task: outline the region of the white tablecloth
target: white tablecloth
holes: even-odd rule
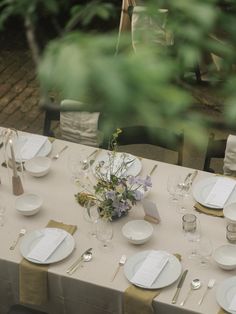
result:
[[[41,308],[53,314],[76,314],[80,313],[97,314],[122,314],[122,296],[129,283],[121,268],[113,283],[111,279],[121,255],[131,256],[136,253],[148,249],[165,250],[171,253],[180,253],[182,257],[182,264],[183,270],[188,267],[189,271],[176,305],[170,305],[177,286],[177,282],[163,289],[160,294],[155,300],[154,305],[157,313],[163,314],[194,313],[215,314],[219,309],[215,295],[218,284],[223,280],[234,275],[234,271],[229,272],[219,269],[213,261],[208,269],[201,268],[198,263],[187,258],[191,245],[183,235],[181,223],[182,216],[171,206],[166,186],[168,175],[175,174],[181,174],[186,175],[191,169],[158,162],[158,168],[152,177],[153,186],[148,198],[156,202],[161,218],[161,224],[154,225],[154,234],[150,241],[143,245],[136,246],[128,243],[121,233],[122,226],[129,220],[143,218],[144,214],[141,204],[134,207],[126,217],[113,222],[114,236],[112,241],[113,249],[106,253],[100,251],[98,241],[88,236],[90,225],[83,219],[83,209],[75,202],[74,195],[78,189],[71,181],[68,172],[67,158],[70,153],[84,151],[88,153],[92,152],[94,148],[68,142],[69,147],[58,160],[52,162],[52,166],[49,174],[41,178],[35,178],[25,174],[23,183],[25,192],[40,194],[44,199],[43,209],[35,216],[27,217],[20,215],[14,208],[16,196],[13,195],[7,169],[1,167],[0,172],[2,183],[0,191],[7,201],[6,221],[4,226],[0,228],[0,313],[4,314],[9,305],[18,302],[18,276],[19,264],[22,258],[18,245],[14,251],[10,251],[9,248],[21,228],[26,228],[28,232],[45,227],[50,219],[78,225],[78,229],[74,235],[76,242],[76,249],[67,259],[49,266],[49,289],[50,295],[48,304]],[[214,248],[227,242],[225,236],[225,227],[226,223],[224,219],[196,213],[199,217],[203,234],[212,239]],[[86,264],[71,276],[66,275],[65,269],[88,247],[93,247],[94,255],[93,261]],[[190,281],[194,278],[200,278],[203,284],[203,288],[193,292],[184,308],[178,305],[186,295],[190,286]],[[217,284],[209,292],[201,307],[197,304],[210,278],[215,278]],[[142,159],[143,170],[140,175],[146,175],[157,161]],[[53,152],[57,151],[65,144],[57,139],[53,144]],[[200,172],[195,180],[197,181],[212,174]],[[2,148],[0,153],[1,163],[4,157]],[[189,209],[193,211],[193,207],[189,205]]]

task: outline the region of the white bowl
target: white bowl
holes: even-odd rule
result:
[[[144,220],[134,220],[125,224],[122,229],[122,232],[125,238],[130,242],[134,244],[142,244],[148,241],[152,235],[153,231],[153,226],[148,222]]]
[[[236,203],[232,203],[228,205],[226,205],[223,209],[223,213],[225,218],[230,221],[232,222],[236,222]]]
[[[37,156],[27,161],[26,160],[24,166],[26,171],[31,175],[37,177],[41,177],[45,175],[49,172],[51,164],[51,159],[47,157],[39,156]]]
[[[223,245],[217,248],[216,248],[213,254],[213,257],[218,266],[226,270],[231,270],[236,268],[236,246],[232,245]]]
[[[15,206],[16,210],[23,215],[28,216],[35,215],[40,209],[42,205],[43,201],[42,197],[38,195],[34,194],[24,194],[16,198]]]

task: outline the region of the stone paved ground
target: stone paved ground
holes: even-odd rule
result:
[[[0,51],[0,125],[8,127],[14,127],[21,130],[38,133],[42,133],[43,120],[44,114],[39,108],[38,104],[39,100],[39,88],[35,73],[34,63],[31,58],[30,52],[26,49],[14,50],[14,51],[6,49]]]

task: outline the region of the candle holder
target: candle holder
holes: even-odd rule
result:
[[[18,134],[17,130],[13,129],[7,129],[4,133],[4,140],[5,154],[7,167],[9,168],[9,164],[11,164],[11,167],[13,171],[12,180],[12,190],[14,195],[20,195],[24,193],[24,191],[21,179],[19,175],[18,174],[16,161],[15,156],[13,141],[14,137],[17,136],[18,138]],[[21,164],[21,169],[23,169],[22,165]]]

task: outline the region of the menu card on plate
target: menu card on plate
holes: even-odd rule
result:
[[[16,154],[16,158],[19,159],[27,160],[32,158],[36,156],[36,155],[45,143],[47,139],[47,137],[33,134],[26,138],[26,140],[22,143],[23,145],[17,150]]]
[[[169,259],[169,255],[167,252],[157,251],[152,250],[147,256],[144,261],[140,267],[131,279],[131,282],[138,285],[143,287],[150,288],[154,282],[163,270],[167,263]]]
[[[223,178],[218,178],[215,183],[205,201],[205,203],[212,206],[216,206],[222,208],[223,208],[227,200],[234,189],[236,184],[236,180],[234,180],[229,178],[221,177]]]
[[[45,262],[56,249],[62,242],[66,237],[68,233],[65,231],[60,229],[60,230],[54,228],[50,229],[47,229],[47,231],[39,241],[29,253],[27,257],[33,260],[40,262]]]

